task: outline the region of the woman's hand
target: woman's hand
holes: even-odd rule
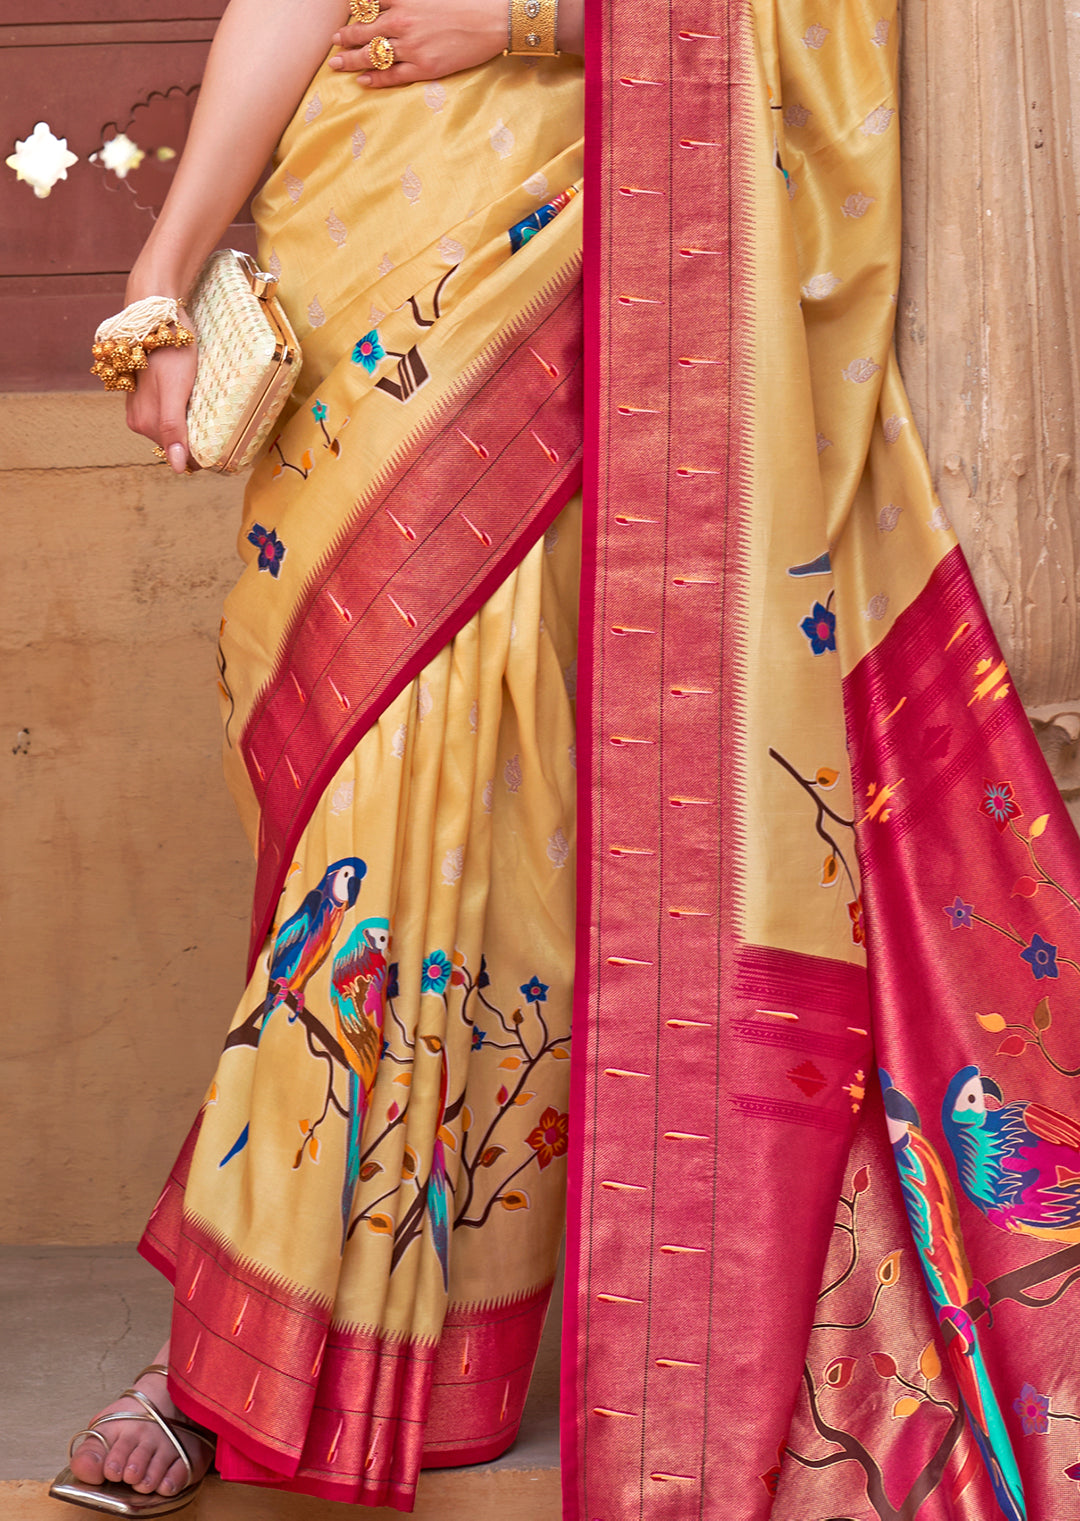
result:
[[[137,374],[137,389],[127,397],[127,425],[133,431],[146,437],[164,449],[168,463],[177,474],[184,474],[190,470],[186,421],[187,404],[194,384],[197,365],[197,345],[193,343],[181,348],[160,348],[148,355],[148,367]]]
[[[416,0],[385,0],[374,24],[350,24],[333,35],[332,43],[342,51],[330,61],[333,68],[358,74],[358,83],[372,88],[399,85],[439,78],[483,63],[502,53],[507,45],[508,0]],[[375,71],[367,46],[376,35],[387,38],[393,47],[396,61],[386,69]]]

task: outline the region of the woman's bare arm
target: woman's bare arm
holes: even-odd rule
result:
[[[127,303],[149,296],[183,296],[250,192],[315,72],[328,54],[330,36],[347,15],[347,0],[230,0],[212,45],[188,138],[166,201],[128,279]],[[183,472],[188,462],[186,411],[198,360],[193,346],[156,350],[127,403],[128,427],[162,445],[172,469]]]

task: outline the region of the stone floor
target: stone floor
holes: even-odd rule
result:
[[[0,1247],[0,1335],[7,1396],[0,1421],[0,1521],[63,1521],[70,1514],[45,1496],[46,1483],[62,1467],[69,1437],[154,1356],[164,1335],[168,1313],[168,1285],[128,1247]],[[429,1472],[422,1481],[415,1517],[454,1521],[504,1521],[554,1521],[558,1514],[558,1318],[550,1316],[518,1443],[493,1465]],[[339,1521],[346,1514],[334,1504],[210,1482],[186,1515],[193,1521]],[[398,1514],[383,1510],[367,1513],[373,1520]]]

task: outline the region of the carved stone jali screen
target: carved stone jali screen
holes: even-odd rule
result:
[[[98,383],[88,372],[88,345],[98,321],[122,307],[126,275],[163,200],[189,125],[206,54],[225,0],[185,0],[184,6],[168,7],[142,0],[0,0],[0,161],[44,121],[78,159],[44,199],[0,162],[0,321],[5,341],[0,391],[96,388]],[[123,132],[147,155],[124,179],[92,158],[106,141]],[[255,248],[247,209],[222,240],[231,246]],[[171,10],[181,19],[159,19]]]

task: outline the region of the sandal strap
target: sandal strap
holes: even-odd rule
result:
[[[146,1376],[152,1374],[168,1378],[169,1369],[166,1365],[154,1363],[146,1366],[136,1377],[133,1383],[137,1384]]]
[[[152,1400],[138,1389],[133,1388],[126,1393],[136,1399],[144,1408],[147,1413],[144,1419],[148,1418],[156,1424],[172,1445],[186,1472],[184,1488],[192,1484],[194,1477],[192,1466],[186,1450],[169,1422],[158,1409]]]

